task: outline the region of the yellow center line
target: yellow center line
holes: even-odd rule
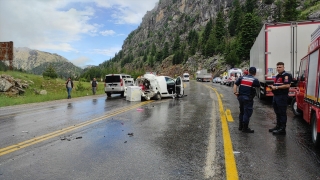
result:
[[[223,104],[220,96],[216,89],[206,85],[208,87],[215,91],[216,95],[218,99],[220,116],[222,125],[222,129],[224,145],[225,162],[226,170],[226,176],[228,180],[239,180],[237,168],[234,156],[233,150],[232,143],[228,126],[226,114],[224,111]],[[231,112],[230,115],[231,117]]]
[[[226,109],[225,113],[228,121],[231,122],[233,122],[233,116],[232,118],[231,110],[230,109]]]
[[[58,136],[66,133],[89,125],[100,121],[105,119],[122,113],[147,104],[152,102],[154,101],[147,101],[138,104],[123,108],[110,113],[100,117],[92,119],[93,120],[88,121],[68,127],[40,136],[21,142],[17,144],[13,145],[0,149],[0,156],[2,156],[6,154],[11,153],[18,150],[32,145]]]

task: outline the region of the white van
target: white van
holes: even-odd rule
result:
[[[183,73],[183,81],[185,81],[189,82],[190,79],[189,78],[190,74],[189,76],[189,73]]]
[[[141,87],[141,96],[146,100],[154,99],[159,100],[164,97],[178,97],[180,98],[184,96],[184,92],[183,83],[180,77],[178,77],[175,79],[171,77],[167,76],[156,76],[152,74],[145,74],[144,76],[137,78],[135,82],[137,86]]]
[[[233,84],[234,83],[231,79],[232,76],[235,77],[235,80],[241,76],[243,76],[243,74],[242,69],[238,68],[233,68],[229,70],[228,69],[227,79],[228,79],[226,83],[225,84],[229,86]]]
[[[111,98],[111,94],[120,94],[122,98],[123,97],[125,96],[126,87],[125,80],[126,75],[122,74],[109,74],[105,76],[105,85],[104,83],[105,88],[105,92],[109,98],[110,96]],[[128,77],[132,77],[130,76],[128,75]]]

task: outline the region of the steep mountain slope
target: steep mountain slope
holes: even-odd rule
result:
[[[65,78],[70,76],[74,77],[78,76],[82,73],[82,69],[74,65],[65,58],[57,54],[54,54],[37,50],[33,50],[28,48],[14,48],[14,56],[13,65],[15,68],[24,70],[28,72],[31,72],[38,75],[41,75],[49,65],[50,64],[53,66],[57,73],[59,77],[61,77]]]
[[[110,61],[107,61],[99,65],[103,68],[117,68],[118,71],[126,71],[133,72],[137,70],[144,71],[155,71],[173,76],[179,74],[186,70],[193,74],[197,70],[203,68],[208,69],[216,74],[225,71],[226,67],[224,63],[224,54],[218,53],[207,56],[203,54],[204,45],[201,40],[203,34],[206,26],[211,19],[216,24],[219,10],[222,14],[225,25],[225,32],[228,31],[228,24],[235,9],[234,4],[234,0],[160,0],[154,9],[147,12],[138,28],[129,34],[125,41],[120,52]],[[267,22],[275,22],[278,15],[277,3],[285,1],[286,0],[239,0],[241,7],[240,11],[245,11],[246,4],[252,2],[254,5],[256,16],[260,18],[261,25],[257,26],[261,28],[262,23]],[[191,31],[195,31],[197,33],[199,40],[196,45],[195,53],[189,53],[192,49],[188,39]],[[304,10],[309,3],[317,4],[316,0],[303,0],[298,3],[297,10]],[[179,41],[179,46],[183,55],[179,57],[179,63],[174,63],[174,57],[179,55],[174,52],[176,40]],[[315,9],[303,16],[305,19],[314,18],[320,18],[319,9]],[[237,36],[231,37],[226,32],[225,41],[230,43],[230,40],[238,41]],[[248,64],[248,59],[240,59],[244,64]]]

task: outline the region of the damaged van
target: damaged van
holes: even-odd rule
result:
[[[142,76],[137,78],[135,83],[137,84],[135,85],[141,87],[141,93],[142,99],[148,100],[152,99],[159,100],[164,97],[171,97],[173,98],[178,97],[180,98],[184,96],[184,92],[183,83],[181,77],[178,77],[175,79],[168,76],[158,76],[151,74],[146,74]]]

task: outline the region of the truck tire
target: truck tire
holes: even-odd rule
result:
[[[302,110],[299,109],[297,105],[296,99],[295,96],[292,100],[291,104],[291,108],[295,116],[296,115],[297,116],[301,116],[302,114]]]
[[[258,98],[258,99],[263,100],[264,98],[264,96],[261,92],[261,90],[259,86],[256,90],[256,94]]]
[[[105,93],[107,94],[107,97],[111,97],[111,93],[109,92]]]
[[[319,147],[320,145],[320,133],[317,132],[317,126],[318,122],[317,121],[316,114],[314,113],[313,112],[311,121],[312,129],[311,127],[312,131],[312,141],[316,147]]]

